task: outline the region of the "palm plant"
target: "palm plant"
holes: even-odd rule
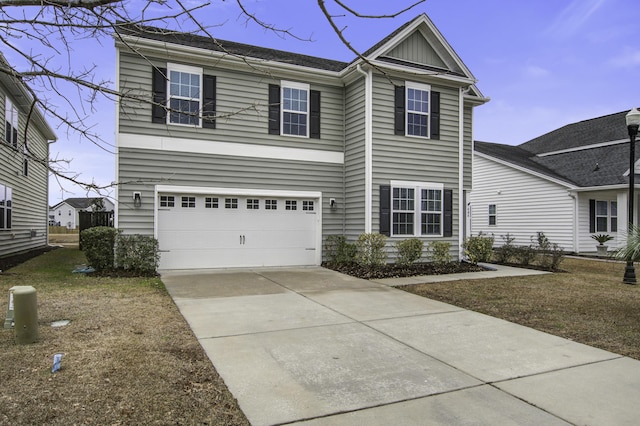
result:
[[[626,245],[618,249],[613,253],[613,257],[630,262],[640,261],[640,226],[630,225],[630,231],[628,235]]]
[[[613,237],[607,234],[597,234],[595,235],[591,235],[591,238],[595,240],[600,244],[598,245],[603,245],[607,242],[614,239]]]

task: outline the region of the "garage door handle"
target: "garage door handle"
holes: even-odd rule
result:
[[[244,235],[240,235],[240,244],[243,245],[245,244],[245,237]]]

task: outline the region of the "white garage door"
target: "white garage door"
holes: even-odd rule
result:
[[[319,206],[317,199],[309,199],[262,196],[206,195],[160,193],[158,201],[158,238],[161,252],[160,269],[175,269],[239,267],[313,265],[317,263],[317,232],[319,225],[317,210]]]

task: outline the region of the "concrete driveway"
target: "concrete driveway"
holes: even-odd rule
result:
[[[252,425],[298,424],[303,425],[442,425],[465,424],[490,425],[547,425],[574,424],[607,425],[639,424],[640,409],[640,362],[498,319],[414,295],[380,284],[317,267],[304,268],[204,271],[163,271],[162,279],[175,302]]]

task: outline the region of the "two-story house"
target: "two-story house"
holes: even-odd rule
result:
[[[114,211],[114,203],[106,197],[86,198],[68,198],[49,208],[49,225],[63,226],[69,229],[75,229],[79,227],[80,223],[79,216],[81,212],[106,211]]]
[[[116,39],[118,89],[127,95],[118,104],[117,143],[117,226],[126,233],[154,235],[160,240],[161,269],[261,266],[320,265],[323,255],[323,240],[330,234],[346,235],[351,242],[361,233],[378,232],[387,235],[390,249],[395,241],[413,237],[451,242],[452,254],[457,257],[464,237],[465,199],[471,188],[472,108],[487,101],[475,85],[476,79],[425,14],[412,19],[350,63],[145,27],[121,28]]]
[[[4,109],[5,126],[4,137],[0,146],[0,256],[6,256],[39,248],[48,245],[47,217],[48,213],[48,173],[49,143],[55,141],[56,136],[41,112],[36,108],[32,108],[33,98],[24,82],[5,72],[0,72],[0,108]],[[8,62],[0,53],[0,66],[9,69]]]

